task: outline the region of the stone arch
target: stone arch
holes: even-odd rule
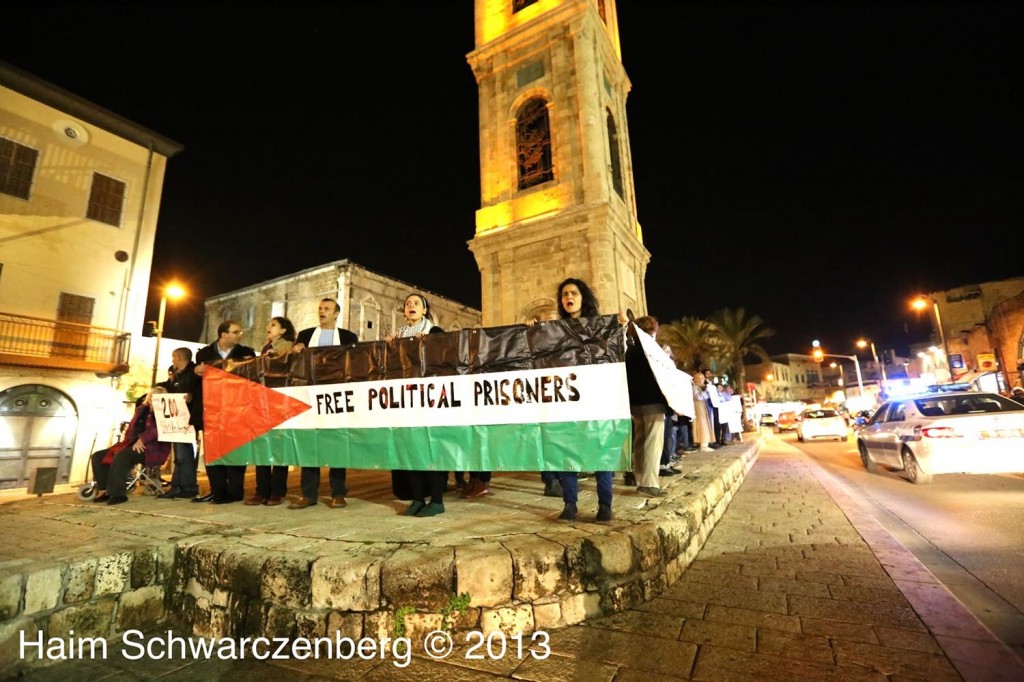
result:
[[[532,300],[521,309],[518,316],[517,323],[524,323],[531,320],[542,321],[554,320],[559,318],[557,301],[553,298],[549,297],[540,297]]]

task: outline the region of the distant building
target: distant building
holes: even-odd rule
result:
[[[447,331],[481,326],[481,312],[456,301],[365,268],[345,259],[324,264],[212,297],[206,298],[202,339],[208,343],[215,340],[217,326],[224,320],[233,319],[243,327],[243,343],[258,349],[265,343],[265,330],[272,316],[289,317],[297,330],[318,325],[318,305],[323,298],[331,298],[339,302],[342,310],[337,324],[356,333],[361,341],[381,340],[405,323],[402,311],[405,298],[409,293],[421,293],[427,297],[435,323]]]
[[[34,469],[55,467],[57,484],[83,481],[90,452],[109,444],[124,413],[124,391],[119,380],[133,361],[132,337],[143,328],[156,229],[167,160],[182,150],[182,146],[43,80],[0,61],[0,427],[0,489],[24,489]]]
[[[930,315],[935,333],[931,344],[941,349],[943,337],[947,343],[953,381],[959,380],[969,373],[998,371],[1007,387],[1021,385],[1024,378],[1024,276],[1004,280],[965,285],[957,288],[927,294],[937,307],[942,325],[941,333],[936,324],[935,314]],[[927,366],[922,366],[922,371],[927,371]]]

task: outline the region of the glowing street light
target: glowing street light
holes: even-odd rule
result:
[[[882,389],[883,393],[887,393],[887,379],[885,367],[879,361],[874,342],[862,338],[857,341],[856,344],[858,348],[864,348],[870,346],[872,356],[875,363],[880,369],[881,375]]]
[[[945,357],[945,362],[950,382],[952,381],[952,373],[950,365],[948,344],[945,335],[937,302],[929,296],[922,294],[912,300],[911,305],[912,308],[919,311],[926,309],[929,301],[931,302],[936,321],[937,326]]]
[[[183,287],[176,282],[172,282],[165,287],[162,295],[160,304],[157,324],[155,330],[156,341],[152,373],[151,386],[156,384],[159,360],[160,345],[163,332],[165,318],[167,299],[176,300],[184,297],[186,293]]]
[[[830,357],[847,359],[854,361],[858,387],[860,397],[863,398],[864,394],[863,381],[859,361],[856,355],[843,355],[830,353],[826,353],[820,346],[820,342],[816,340],[811,342],[813,347],[812,356],[816,361],[821,362],[825,356]]]

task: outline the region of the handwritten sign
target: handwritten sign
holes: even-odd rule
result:
[[[152,397],[152,408],[156,418],[159,440],[165,442],[194,443],[196,438],[194,427],[189,424],[190,414],[185,398],[186,394],[165,393],[167,394],[156,393]]]

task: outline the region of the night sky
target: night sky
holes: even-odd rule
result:
[[[928,323],[906,306],[913,294],[1022,275],[1024,122],[1024,3],[801,4],[779,5],[619,0],[623,62],[634,87],[626,103],[639,218],[651,258],[646,281],[650,312],[666,322],[740,306],[777,332],[765,345],[770,353],[807,352],[814,337],[833,353],[853,353],[855,338],[867,335],[881,349],[924,339]],[[469,248],[479,196],[477,89],[465,56],[473,47],[473,2],[445,1],[304,5],[223,4],[184,11],[164,4],[20,3],[0,45],[0,58],[184,145],[185,150],[169,162],[160,216],[152,285],[177,277],[186,282],[193,298],[168,309],[166,333],[170,337],[200,341],[203,298],[342,258],[479,308],[480,277]],[[155,319],[159,293],[151,296],[148,318]]]

